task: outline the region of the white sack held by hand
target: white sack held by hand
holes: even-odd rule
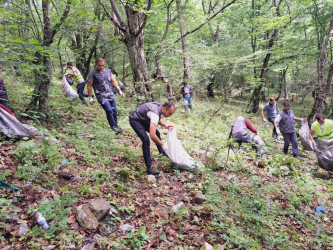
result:
[[[79,96],[75,90],[71,87],[67,81],[66,77],[65,76],[64,74],[62,81],[62,90],[66,98],[67,97],[68,97],[72,99],[73,100],[79,97]]]
[[[176,134],[176,129],[175,127],[171,127],[168,131],[166,145],[167,143],[168,148],[166,152],[172,162],[179,169],[194,171],[197,171],[203,169],[203,164],[199,161],[198,161],[193,158],[186,152],[181,143],[179,139],[177,139]]]

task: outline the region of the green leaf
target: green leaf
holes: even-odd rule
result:
[[[40,42],[38,40],[34,39],[30,39],[29,42],[31,44],[37,44]]]
[[[162,241],[166,241],[167,240],[166,235],[164,232],[160,237],[160,238]]]

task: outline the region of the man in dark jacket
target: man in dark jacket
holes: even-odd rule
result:
[[[4,79],[0,78],[0,104],[1,104],[10,110],[11,109],[8,103],[9,102],[8,100],[8,96],[7,91],[4,85]]]
[[[168,129],[173,126],[167,124],[161,120],[161,115],[168,117],[172,116],[175,111],[175,105],[171,102],[167,102],[163,104],[156,102],[150,102],[142,105],[137,108],[129,117],[129,122],[134,131],[138,135],[142,142],[142,147],[145,163],[147,167],[147,173],[155,175],[159,174],[159,171],[155,169],[152,165],[150,151],[150,137],[156,145],[160,154],[164,154],[167,149],[167,145],[161,141],[160,133],[157,129],[157,124],[161,125]],[[147,132],[150,134],[148,138]]]
[[[104,68],[105,63],[103,58],[98,58],[96,61],[96,68],[89,73],[88,78],[88,93],[90,105],[94,103],[92,95],[92,88],[93,88],[97,99],[106,113],[107,119],[112,130],[114,130],[116,134],[122,133],[122,130],[118,126],[118,117],[116,103],[112,89],[112,84],[116,89],[122,98],[124,96],[112,74],[110,69]]]
[[[188,110],[187,105],[189,104],[190,109],[193,111],[192,104],[192,98],[193,88],[186,82],[185,81],[181,89],[181,94],[182,94],[184,99],[184,103],[185,111],[187,112]]]
[[[232,126],[232,133],[231,131],[232,138],[234,138],[240,145],[244,142],[255,142],[255,148],[257,152],[258,156],[260,156],[260,150],[259,141],[256,140],[247,134],[247,129],[249,129],[254,133],[257,135],[257,130],[251,126],[251,124],[246,120],[245,120],[243,116],[239,116]]]
[[[284,102],[284,107],[279,113],[274,121],[274,125],[278,134],[282,133],[282,135],[284,139],[284,146],[283,151],[286,155],[288,153],[288,149],[291,141],[292,144],[293,156],[297,159],[299,155],[295,129],[294,123],[294,119],[295,120],[299,121],[306,120],[306,118],[301,118],[295,117],[293,112],[291,109],[291,102],[287,101]],[[277,125],[277,124],[279,124],[279,129]]]

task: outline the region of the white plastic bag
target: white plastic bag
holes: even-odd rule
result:
[[[311,141],[309,137],[310,132],[308,124],[308,122],[303,120],[302,123],[302,125],[299,131],[299,134],[302,146],[303,146],[304,150],[313,151],[313,146]]]
[[[39,133],[37,129],[33,127],[26,124],[23,124],[20,122],[13,116],[6,111],[4,109],[0,108],[0,130],[1,134],[3,134],[7,137],[16,137],[20,138],[25,137],[34,137],[38,135],[39,135]]]
[[[72,99],[73,100],[74,100],[79,97],[79,96],[75,90],[71,87],[67,81],[66,77],[65,76],[64,74],[62,81],[62,90],[66,98],[67,97],[68,97]]]
[[[250,137],[253,137],[253,139],[259,142],[260,152],[260,154],[266,154],[268,151],[267,147],[263,146],[266,144],[264,142],[259,135],[254,134]]]
[[[189,155],[184,149],[180,141],[180,140],[177,139],[176,134],[176,127],[175,129],[174,127],[169,129],[167,136],[167,140],[166,142],[168,146],[168,150],[166,152],[172,162],[179,169],[188,170],[196,172],[203,169],[204,165],[199,161],[196,160]]]

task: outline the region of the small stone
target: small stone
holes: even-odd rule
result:
[[[119,230],[120,230],[124,232],[124,233],[126,232],[130,232],[134,233],[135,229],[135,227],[129,224],[125,224],[121,226],[120,225]]]
[[[96,234],[93,236],[93,240],[97,243],[104,237],[99,234]]]
[[[21,236],[23,236],[27,234],[28,230],[29,230],[28,225],[25,221],[24,223],[20,224],[19,231],[18,235]]]
[[[283,176],[287,176],[290,172],[290,169],[286,166],[280,166],[280,169],[284,172],[282,174]]]
[[[194,177],[195,176],[191,173],[188,175],[188,179],[193,179]]]
[[[199,225],[200,223],[199,222],[199,218],[196,216],[194,216],[192,221],[195,225]]]
[[[147,179],[149,183],[156,183],[156,177],[153,175],[148,175]]]
[[[72,182],[77,183],[82,181],[83,179],[83,178],[79,176],[75,176],[72,180]]]
[[[88,244],[81,248],[81,250],[93,250],[96,243],[92,243]]]
[[[98,221],[94,214],[90,211],[87,205],[80,205],[77,209],[77,215],[76,217],[81,227],[82,227],[85,229],[97,229],[98,225]]]
[[[258,162],[258,167],[262,168],[265,167],[265,162],[261,161]]]
[[[94,213],[97,219],[98,220],[102,219],[109,211],[111,206],[110,205],[105,199],[101,198],[100,199],[96,199],[90,202],[89,205],[90,210]]]
[[[204,246],[202,249],[207,250],[214,250],[213,246],[206,242],[205,241]]]
[[[198,193],[197,193],[193,199],[194,203],[197,204],[202,204],[206,199],[205,195],[204,195],[200,192]]]

